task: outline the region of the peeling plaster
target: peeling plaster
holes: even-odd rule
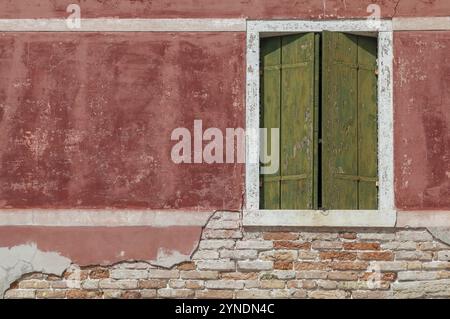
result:
[[[50,274],[61,276],[64,271],[71,265],[71,260],[55,252],[44,252],[38,249],[35,243],[30,244],[20,245],[9,248],[0,248],[0,298],[3,298],[4,293],[8,289],[10,285],[25,274],[35,272]]]

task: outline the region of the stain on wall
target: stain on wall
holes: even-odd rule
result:
[[[146,227],[64,227],[10,226],[0,228],[0,249],[24,245],[34,245],[39,251],[55,253],[68,259],[72,262],[81,265],[109,265],[123,260],[136,261],[148,261],[155,265],[166,267],[171,267],[176,264],[190,259],[192,253],[198,245],[202,230],[200,226]]]
[[[450,55],[450,32],[400,32],[395,34],[394,42],[395,58],[395,90],[394,94],[395,116],[395,173],[396,203],[399,209],[418,210],[450,210]]]
[[[139,1],[131,0],[112,0],[108,1],[100,0],[27,0],[23,1],[9,0],[3,0],[0,6],[0,18],[44,18],[67,17],[66,8],[70,3],[79,3],[82,9],[82,16],[86,18],[97,17],[144,18],[236,18],[240,17],[253,19],[270,18],[339,18],[343,17],[354,18],[368,17],[367,8],[369,4],[378,4],[381,8],[382,17],[403,16],[450,16],[450,3],[446,0],[354,0],[350,1],[336,0],[299,0],[295,1],[289,0],[249,0],[245,1],[237,0],[174,0],[170,1],[162,0],[143,0]]]
[[[204,128],[217,127],[225,132],[226,128],[244,127],[245,67],[245,33],[1,33],[0,41],[0,208],[147,208],[158,209],[235,210],[241,207],[243,187],[243,164],[174,164],[170,156],[172,147],[176,142],[171,140],[172,129],[185,126],[192,132],[195,119],[202,119]]]

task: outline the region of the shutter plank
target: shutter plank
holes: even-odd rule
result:
[[[314,209],[313,196],[314,153],[315,141],[314,129],[315,75],[315,33],[291,35],[282,37],[282,48],[281,129],[281,174],[282,178],[281,185],[281,209]]]
[[[358,121],[359,128],[358,141],[359,159],[358,168],[360,176],[371,177],[373,181],[367,181],[361,180],[359,183],[359,209],[377,209],[378,203],[378,191],[376,182],[377,174],[377,145],[378,141],[377,136],[377,78],[376,74],[377,64],[377,38],[361,37],[358,37],[358,63],[359,67],[358,74]]]
[[[356,36],[341,33],[323,32],[323,65],[324,71],[323,78],[322,133],[323,143],[322,147],[323,153],[322,181],[323,185],[322,200],[324,209],[358,209],[358,181],[347,177],[358,175],[358,116],[357,112],[358,100],[358,94],[357,90],[358,82],[357,59],[358,59],[357,40]]]
[[[281,37],[273,37],[271,38],[265,38],[261,40],[261,66],[262,70],[261,83],[261,104],[261,127],[267,128],[269,142],[267,144],[268,150],[267,154],[271,154],[271,129],[280,127],[281,77]],[[262,188],[260,194],[260,206],[264,209],[280,209],[280,178],[279,180],[280,171],[278,170],[275,174],[269,175],[262,175]],[[261,149],[262,153],[265,150]]]

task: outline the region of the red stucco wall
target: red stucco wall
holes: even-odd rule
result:
[[[170,156],[174,142],[170,139],[172,130],[178,127],[187,127],[191,132],[195,119],[201,119],[204,127],[231,128],[244,127],[245,69],[245,33],[130,33],[98,34],[54,33],[2,33],[0,40],[0,208],[21,207],[63,208],[72,207],[96,208],[115,207],[166,209],[236,210],[242,206],[243,168],[241,164],[216,164],[212,165],[174,164]]]
[[[300,0],[296,1],[290,0],[249,0],[245,1],[237,0],[151,0],[144,0],[140,1],[132,0],[113,0],[109,1],[99,0],[3,0],[0,4],[0,18],[38,18],[67,17],[66,8],[68,4],[77,3],[81,5],[82,16],[86,18],[91,17],[109,17],[114,16],[124,18],[136,17],[145,18],[232,18],[241,17],[254,19],[267,18],[336,18],[365,17],[369,14],[366,11],[369,4],[378,4],[381,8],[382,17],[403,16],[450,16],[450,2],[446,0],[327,0]]]
[[[450,32],[397,32],[395,36],[395,95],[394,99],[395,111],[395,145],[396,197],[397,207],[401,209],[450,209],[450,36]]]

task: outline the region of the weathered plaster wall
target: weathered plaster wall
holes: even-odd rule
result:
[[[254,19],[281,18],[346,18],[366,17],[368,4],[378,4],[381,8],[382,17],[403,16],[450,16],[450,3],[446,0],[354,0],[350,1],[334,0],[302,0],[298,1],[286,0],[250,0],[246,1],[234,0],[223,1],[219,0],[173,0],[169,1],[163,0],[150,1],[118,0],[105,1],[99,0],[27,0],[23,1],[9,0],[3,0],[0,4],[0,18],[44,18],[67,17],[66,9],[69,3],[77,3],[81,5],[83,17],[112,17],[129,18],[133,17],[146,18],[230,18],[241,17]]]
[[[418,210],[450,210],[450,55],[450,32],[397,32],[394,37],[395,67],[394,103],[395,107],[395,138],[396,204],[399,209]]]
[[[246,229],[241,226],[240,214],[218,211],[210,220],[203,232],[198,248],[193,255],[192,261],[180,264],[170,269],[164,269],[140,262],[128,262],[106,267],[96,265],[81,268],[74,264],[61,276],[48,275],[40,273],[29,274],[16,281],[5,294],[5,298],[268,298],[353,298],[450,298],[450,247],[433,238],[425,229],[354,229],[294,228],[286,229],[266,228]]]
[[[174,164],[170,156],[174,142],[170,140],[172,129],[185,126],[192,132],[195,119],[201,119],[204,127],[235,128],[244,126],[245,66],[245,35],[241,33],[119,33],[102,34],[46,33],[2,33],[0,40],[0,208],[96,208],[109,207],[212,210],[221,209],[236,210],[242,206],[243,177],[243,165],[218,164],[210,165]]]

